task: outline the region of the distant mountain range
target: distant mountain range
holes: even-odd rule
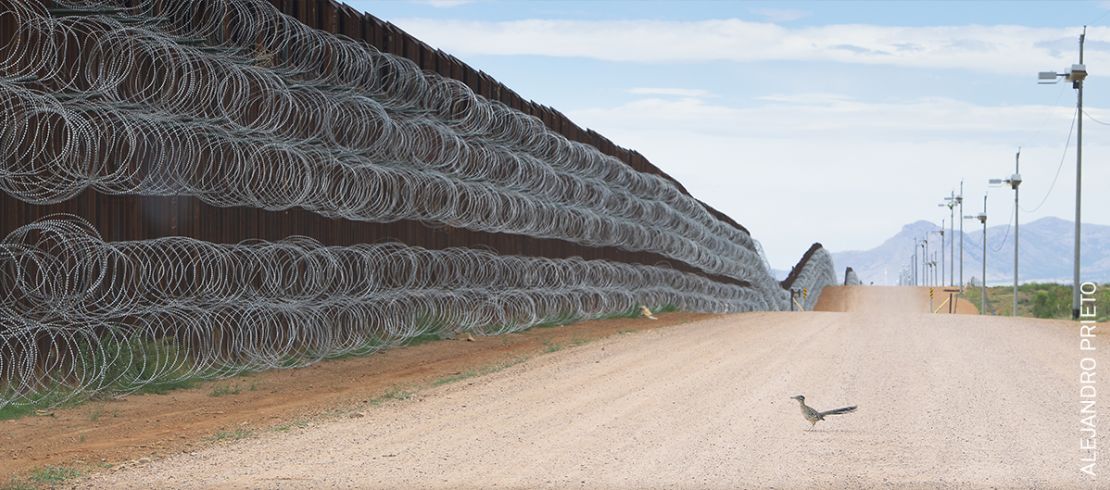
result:
[[[1020,255],[1019,276],[1020,282],[1053,282],[1070,283],[1072,278],[1074,222],[1050,217],[1022,224],[1020,228]],[[853,267],[864,284],[898,285],[900,274],[909,268],[915,238],[919,240],[929,232],[929,255],[938,250],[937,263],[941,261],[939,255],[940,239],[937,224],[924,221],[918,221],[904,226],[901,231],[872,250],[836,252],[832,254],[838,274],[842,275],[845,267]],[[1081,279],[1100,282],[1110,282],[1110,226],[1090,224],[1083,224]],[[1007,225],[987,227],[987,281],[990,285],[1011,283],[1013,275],[1013,230]],[[964,254],[964,282],[981,278],[982,228],[969,222],[965,224],[963,240]],[[945,283],[948,284],[949,254],[948,243],[950,232],[945,232]],[[955,275],[959,277],[959,240],[955,252]]]

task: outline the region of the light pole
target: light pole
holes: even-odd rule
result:
[[[935,250],[931,255],[928,248],[930,239],[931,232],[925,234],[924,243],[926,248],[924,254],[928,273],[926,274],[927,285],[931,286],[935,285],[936,268],[935,263]]]
[[[976,216],[963,216],[964,219],[977,219],[983,224],[982,239],[982,266],[981,289],[981,297],[980,314],[984,316],[987,291],[986,280],[987,240],[987,195],[985,192],[983,202],[983,212]],[[961,272],[962,270],[962,238],[961,240]],[[961,219],[961,238],[962,236],[962,228],[963,224]],[[961,289],[962,287],[962,272],[961,274]]]
[[[951,224],[950,243],[949,278],[950,285],[955,286],[955,259],[954,255],[955,247],[955,225],[954,212],[957,201],[957,197],[953,190],[948,197],[943,198],[948,202],[937,205],[943,207],[948,207],[950,211]],[[961,233],[962,231],[962,220],[961,222]],[[943,248],[942,255],[943,257]]]
[[[927,278],[927,286],[932,286],[934,283],[935,268],[932,260],[928,260],[926,263],[927,271],[928,271]]]
[[[1019,170],[1020,152],[1020,147],[1015,156],[1015,173],[1008,179],[990,179],[990,184],[998,185],[1004,183],[1010,185],[1014,192],[1014,264],[1013,271],[1014,271],[1012,316],[1016,316],[1017,307],[1019,268],[1019,213],[1019,186],[1022,182]]]
[[[929,265],[932,269],[932,283],[937,284],[937,252],[935,249],[932,253],[932,261],[929,262]],[[941,286],[945,286],[942,283]]]
[[[1084,26],[1083,32],[1079,38],[1079,63],[1072,65],[1069,73],[1039,72],[1039,83],[1057,83],[1060,76],[1073,83],[1073,87],[1077,92],[1077,139],[1075,217],[1074,240],[1072,314],[1073,319],[1079,319],[1080,291],[1080,249],[1082,170],[1082,145],[1083,97],[1083,82],[1087,75],[1083,59],[1083,54],[1086,26]]]
[[[917,286],[918,284],[917,261],[917,253],[918,243],[916,238],[913,238],[913,251],[910,258],[911,260],[911,271],[912,285]]]
[[[924,278],[924,282],[928,283],[929,279],[927,269],[927,265],[929,256],[928,251],[928,235],[927,233],[921,243],[923,251],[922,256],[922,267]]]
[[[964,240],[963,223],[962,218],[960,221],[960,231],[959,236],[960,250],[959,271],[960,269],[958,287],[963,291],[963,244]],[[962,217],[963,213],[962,205],[963,201],[963,181],[961,178],[960,187],[960,194],[955,197],[960,209],[959,213]]]
[[[950,214],[951,218],[950,223],[950,232],[949,247],[950,251],[949,264],[949,278],[950,286],[954,286],[955,272],[955,259],[954,255],[955,247],[955,221],[954,214],[955,205],[953,204],[950,208]],[[943,249],[942,254],[943,256]]]
[[[944,253],[943,255],[945,240],[945,230],[944,221],[942,217],[942,223],[939,232],[941,239],[940,257],[941,261],[940,274],[940,280],[939,284],[943,287],[944,281]]]

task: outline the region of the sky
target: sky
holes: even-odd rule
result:
[[[741,222],[762,244],[773,267],[788,270],[815,240],[834,251],[871,249],[914,220],[948,221],[949,209],[937,206],[964,182],[965,216],[980,213],[985,192],[989,225],[1004,224],[1013,218],[1013,190],[987,185],[990,178],[1007,178],[1014,172],[1015,154],[1021,147],[1021,223],[1051,216],[1074,220],[1076,163],[1076,92],[1069,83],[1037,84],[1038,71],[1066,72],[1078,59],[1078,37],[1086,24],[1085,63],[1090,74],[1084,89],[1083,150],[1083,222],[1110,224],[1110,75],[1110,35],[1110,2],[750,2],[417,0],[399,1],[348,0],[348,4],[390,22],[501,81],[525,98],[556,108],[578,123],[640,153],[684,184],[692,194]],[[968,220],[964,226],[976,230],[979,222]]]

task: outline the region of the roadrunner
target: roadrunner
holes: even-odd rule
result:
[[[855,405],[822,412],[816,410],[805,404],[805,397],[802,395],[798,395],[791,398],[799,401],[801,411],[805,419],[811,423],[811,429],[815,426],[816,422],[824,420],[824,416],[845,414],[853,412],[858,408]]]

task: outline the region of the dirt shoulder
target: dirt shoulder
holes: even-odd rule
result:
[[[132,395],[119,400],[91,402],[41,415],[0,422],[0,484],[48,466],[68,466],[87,473],[178,453],[189,453],[221,441],[259,430],[311,424],[325,419],[346,416],[359,407],[406,396],[416,390],[492,372],[534,356],[621,333],[664,327],[708,318],[714,315],[678,312],[658,315],[659,320],[623,318],[585,322],[563,327],[541,328],[501,336],[439,341],[389,350],[364,357],[328,361],[304,368],[262,372],[229,379],[202,383],[195,387],[158,395]]]

